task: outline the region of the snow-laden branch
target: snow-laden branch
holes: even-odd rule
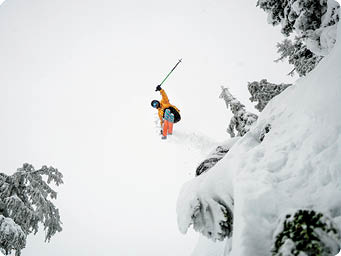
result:
[[[0,216],[4,225],[1,226],[0,233],[9,231],[11,235],[7,237],[3,237],[4,241],[0,243],[0,247],[8,254],[11,250],[15,250],[17,255],[20,255],[20,251],[25,247],[26,236],[33,232],[34,234],[38,232],[39,223],[43,224],[45,232],[45,241],[49,241],[54,234],[62,230],[59,212],[51,200],[57,198],[57,192],[52,189],[49,184],[52,182],[57,186],[63,183],[62,175],[56,168],[44,166],[36,171],[33,166],[29,164],[25,164],[12,175],[7,175],[0,172]]]

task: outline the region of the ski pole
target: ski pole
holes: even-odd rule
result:
[[[169,76],[175,69],[182,60],[183,59],[179,59],[179,60],[175,66],[173,68],[164,79],[160,84],[160,87],[162,85]]]

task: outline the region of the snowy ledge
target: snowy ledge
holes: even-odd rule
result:
[[[329,55],[310,73],[271,101],[260,115],[257,122],[247,134],[234,144],[226,156],[207,172],[184,184],[179,196],[177,206],[179,231],[185,233],[190,225],[206,236],[214,240],[220,240],[232,235],[232,248],[225,250],[225,255],[247,256],[252,255],[262,256],[271,254],[274,233],[278,225],[278,220],[284,215],[296,209],[311,209],[321,212],[332,219],[336,224],[337,228],[341,229],[341,88],[341,26],[339,26],[337,43]],[[227,233],[222,227],[222,223],[227,220],[222,208],[230,210],[233,217],[233,233]],[[271,124],[271,129],[262,142],[258,139],[261,132],[267,124]]]

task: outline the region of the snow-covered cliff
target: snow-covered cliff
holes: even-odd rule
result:
[[[320,212],[331,219],[337,229],[341,230],[341,26],[339,26],[337,42],[330,54],[310,73],[271,101],[260,115],[256,123],[246,135],[234,143],[224,158],[208,171],[188,182],[184,185],[178,199],[177,209],[179,229],[185,234],[191,225],[198,231],[214,240],[224,240],[226,245],[224,250],[213,250],[211,255],[248,256],[260,256],[271,255],[275,236],[282,217],[299,209],[307,209]],[[262,142],[259,137],[267,124],[271,124],[271,129]],[[233,232],[229,232],[229,225],[233,225]]]

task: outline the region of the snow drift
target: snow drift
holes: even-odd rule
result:
[[[224,255],[241,256],[257,255],[262,256],[271,254],[275,232],[278,227],[278,221],[287,214],[298,209],[311,209],[322,213],[333,221],[338,229],[341,230],[341,85],[341,26],[339,26],[337,43],[331,52],[312,72],[269,102],[255,124],[248,133],[236,142],[222,160],[206,172],[186,183],[181,190],[178,200],[177,207],[179,229],[185,234],[190,226],[213,240],[226,240],[226,246]],[[224,224],[229,217],[226,211],[233,217],[233,230],[226,230]],[[272,128],[265,136],[263,142],[258,139],[268,123]]]

